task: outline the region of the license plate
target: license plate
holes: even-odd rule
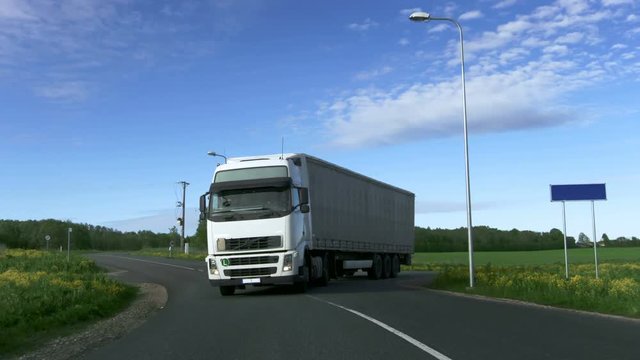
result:
[[[251,284],[260,283],[260,278],[250,278],[248,279],[242,279],[242,283],[245,284]]]

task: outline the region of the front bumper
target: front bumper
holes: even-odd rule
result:
[[[292,285],[299,282],[304,281],[304,277],[299,275],[293,275],[289,276],[269,277],[241,278],[226,279],[214,280],[209,280],[211,286],[240,286],[253,285],[257,286],[264,285]]]

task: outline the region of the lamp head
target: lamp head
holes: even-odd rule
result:
[[[411,21],[420,22],[425,22],[430,20],[431,16],[429,13],[425,12],[417,11],[419,12],[414,12],[411,14],[410,14],[409,18]]]

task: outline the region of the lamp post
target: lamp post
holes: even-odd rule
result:
[[[467,111],[466,106],[466,89],[465,80],[464,59],[463,36],[463,31],[461,26],[456,20],[449,18],[444,18],[432,17],[429,13],[423,12],[413,12],[409,17],[410,21],[420,22],[427,22],[431,20],[438,21],[448,21],[456,25],[459,31],[460,43],[461,76],[462,90],[463,120],[465,164],[466,199],[467,224],[468,232],[469,269],[469,285],[472,289],[474,286],[473,246],[472,222],[471,205],[470,179],[469,170],[468,135]]]
[[[224,158],[225,162],[226,165],[227,161],[227,157],[225,155],[219,154],[214,151],[209,151],[208,154],[210,156],[217,157],[215,156]]]

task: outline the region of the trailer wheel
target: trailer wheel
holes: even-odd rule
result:
[[[384,254],[383,257],[382,276],[382,278],[389,278],[391,275],[392,267],[392,263],[391,258],[388,254]]]
[[[369,279],[375,279],[373,280],[379,279],[382,277],[383,267],[382,259],[380,255],[378,254],[374,254],[373,257],[373,262],[371,267],[367,270]]]
[[[400,271],[400,262],[399,258],[397,254],[394,254],[391,259],[391,270],[390,277],[395,279]]]
[[[219,288],[221,296],[230,296],[234,294],[235,292],[235,286],[220,286]]]

